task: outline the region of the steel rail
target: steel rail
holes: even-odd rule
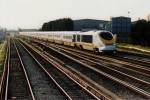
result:
[[[119,83],[125,86],[130,89],[131,89],[136,92],[148,98],[150,98],[150,93],[147,92],[141,89],[134,86],[123,81],[111,76],[112,75],[110,75],[106,73],[96,69],[82,62],[81,62],[78,60],[74,58],[73,58],[70,56],[63,53],[58,50],[54,49],[53,48],[46,45],[42,43],[40,44],[42,44],[46,47],[54,51],[59,53],[64,56],[76,62],[77,62],[82,65],[95,71],[105,76],[110,79]]]
[[[56,48],[60,50],[64,50],[63,51],[68,53],[72,55],[82,59],[88,62],[90,62],[94,64],[96,64],[100,66],[104,66],[106,68],[116,72],[126,77],[131,78],[134,80],[138,81],[142,83],[150,86],[150,83],[146,81],[139,79],[133,76],[131,76],[125,73],[111,68],[103,64],[95,62],[94,60],[96,59],[93,58],[88,56],[88,57],[84,55],[81,56],[81,54],[75,53],[62,49],[58,48],[60,47],[55,46],[51,46],[51,47]]]
[[[7,46],[5,58],[4,64],[3,71],[1,78],[0,87],[0,100],[4,99],[3,98],[4,95],[5,97],[5,90],[6,86],[5,88],[6,83],[5,85],[6,80],[7,76],[6,78],[7,75],[8,63],[9,49],[9,40],[7,40]]]
[[[150,71],[146,70],[147,69],[143,70],[140,70],[140,67],[139,69],[135,68],[137,69],[133,69],[136,67],[132,66],[134,67],[130,66],[125,65],[127,66],[120,66],[123,64],[116,64],[112,62],[111,63],[106,61],[105,64],[111,65],[117,67],[128,70],[130,70],[137,73],[145,76],[150,77],[150,75],[148,74]],[[98,60],[96,56],[90,55],[87,53],[87,54],[80,52],[79,52],[65,48],[64,46],[64,48],[61,46],[56,45],[58,46],[54,45],[56,46],[52,45],[49,45],[51,46],[60,48],[68,51],[76,53],[77,55],[81,54],[83,56],[87,58],[89,58],[96,62],[104,62],[104,60],[99,59]],[[146,74],[145,71],[148,71]]]
[[[83,54],[94,58],[99,60],[103,60],[104,61],[105,60],[107,62],[111,62],[109,61],[113,62],[113,63],[110,64],[114,65],[114,63],[114,62],[120,64],[123,65],[125,65],[125,67],[123,66],[126,70],[127,68],[130,70],[134,70],[134,71],[144,75],[150,77],[149,72],[150,74],[150,69],[148,68],[146,68],[142,66],[133,64],[128,62],[117,60],[113,58],[108,57],[104,56],[106,57],[102,57],[97,55],[92,54],[77,50],[74,50],[70,48],[61,46],[55,45],[57,47],[61,47],[61,48],[69,50],[74,52]],[[52,45],[54,44],[50,45],[48,46],[54,46]],[[145,73],[142,73],[143,72]]]
[[[7,71],[6,80],[5,92],[4,96],[6,96],[0,100],[4,100],[2,99],[7,100],[8,100],[8,90],[9,82],[9,78],[10,74],[9,76],[10,70],[10,62],[9,64],[10,60],[10,48],[11,50],[10,45],[10,39],[9,41],[8,45],[9,43],[8,48],[8,54],[7,52],[8,56],[8,62],[7,60],[8,67]],[[24,72],[26,79],[26,80],[28,84],[32,98],[32,100],[35,100],[35,98],[33,94],[29,80],[26,72],[24,68]],[[20,59],[19,55],[20,56],[19,54],[18,56],[20,61],[21,62],[22,62]],[[21,63],[22,66],[23,67],[24,67],[23,63]],[[17,50],[15,47],[16,51],[17,51]],[[18,54],[18,52],[16,53]]]
[[[136,50],[133,49],[121,47],[120,47],[116,49],[118,50],[116,51],[120,52],[129,53],[135,55],[136,54],[137,55],[138,53],[138,56],[142,56],[143,57],[144,56],[150,58],[150,52],[146,52],[137,50],[135,49]]]
[[[55,61],[49,61],[51,60],[46,57],[42,57],[44,56],[41,54],[37,54],[39,55],[44,59],[50,63],[56,68],[60,71],[70,79],[80,87],[83,89],[91,95],[96,99],[98,100],[101,99],[96,96],[91,92],[85,88],[81,85],[79,84],[81,83],[79,83],[66,73],[64,70],[60,69],[61,66],[55,63],[53,62]],[[42,69],[46,71],[46,73],[50,74],[48,73],[50,72],[47,72],[45,68],[43,68],[45,67],[41,65],[31,53],[29,50],[27,50],[27,48],[22,45],[24,44],[19,43],[30,53],[30,54],[42,68]],[[52,76],[51,77],[54,79]],[[36,52],[35,50],[34,52]],[[60,67],[57,67],[58,66]]]
[[[23,41],[20,40],[21,42],[26,45],[35,51],[31,46]],[[43,56],[44,59],[49,58],[50,59],[49,57],[46,56],[44,56],[40,52],[39,55]],[[47,61],[49,61],[51,63],[53,62],[53,60],[51,61],[47,59]],[[55,66],[58,66],[58,64],[54,64]],[[61,65],[59,65],[60,67]],[[36,51],[38,53],[38,52]],[[68,75],[66,74],[66,75]],[[57,67],[58,68],[58,67]],[[105,97],[104,98],[105,98]],[[104,99],[105,100],[105,99]]]
[[[35,98],[32,87],[31,88],[31,84],[29,80],[29,77],[26,70],[20,55],[15,43],[13,39],[13,43],[17,52],[17,54],[19,58],[21,65],[23,69],[24,74],[26,78],[27,83],[31,94],[32,100],[35,100]]]
[[[120,54],[116,55],[118,54],[112,56],[108,55],[105,56],[113,58],[120,60],[132,63],[139,65],[144,66],[147,68],[149,68],[150,66],[150,62],[146,61],[141,59],[142,60],[136,59],[132,58],[134,57],[129,57],[129,55],[122,56],[124,55]],[[125,57],[126,56],[128,57]]]
[[[7,100],[8,90],[8,83],[9,85],[8,81],[9,83],[9,78],[10,66],[9,61],[10,63],[10,39],[7,41],[9,41],[8,44],[8,57],[7,66],[8,68],[7,69],[6,82],[5,90],[5,94],[4,97],[5,95],[4,100]]]
[[[22,46],[29,54],[36,62],[40,67],[50,78],[56,85],[65,96],[70,100],[72,100],[72,99],[69,95],[57,82],[50,74],[43,66],[42,64],[41,66],[41,64],[31,53],[26,47],[21,44]]]

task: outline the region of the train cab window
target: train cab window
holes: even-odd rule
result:
[[[104,39],[108,40],[112,40],[113,38],[112,34],[108,32],[101,32],[100,34],[100,38],[101,37]]]
[[[77,42],[80,42],[80,35],[77,35]]]
[[[82,35],[82,42],[91,43],[92,43],[93,38],[92,35]]]

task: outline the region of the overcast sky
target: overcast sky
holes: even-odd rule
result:
[[[148,14],[150,14],[150,0],[0,0],[0,27],[13,28],[40,28],[43,23],[52,20],[60,18],[69,17],[73,19],[81,19],[85,18],[94,19],[99,19],[110,20],[110,17],[119,16],[128,16],[128,11],[130,12],[129,16],[132,17],[132,20],[135,20],[139,18],[147,18]]]

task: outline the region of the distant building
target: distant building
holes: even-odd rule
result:
[[[6,30],[4,29],[0,29],[0,40],[3,40],[4,39],[6,34],[5,35]]]
[[[11,37],[15,37],[14,36],[19,34],[20,33],[16,30],[7,30],[7,35],[8,33]]]
[[[110,21],[102,20],[88,19],[83,19],[79,20],[74,20],[74,31],[90,30],[105,30],[106,26],[108,25]]]
[[[105,30],[110,31],[114,34],[117,34],[118,41],[123,42],[129,42],[130,40],[129,36],[131,31],[131,18],[127,17],[126,17],[120,16],[122,17],[112,17],[110,21],[102,20],[88,19],[74,20],[74,31],[81,31],[96,30]]]
[[[117,34],[118,40],[121,42],[125,42],[130,41],[129,34],[130,36],[131,30],[131,18],[127,17],[113,17],[111,20],[111,29],[112,33]]]
[[[38,29],[19,29],[19,31],[27,32],[38,31]]]
[[[2,31],[0,31],[0,40],[4,39],[5,37],[5,33]]]
[[[131,31],[131,18],[125,17],[114,17],[111,19],[112,27],[112,32],[115,33],[130,33]]]
[[[88,19],[74,20],[74,31],[81,31],[96,30],[105,30],[110,31],[115,34],[117,34],[118,40],[118,41],[122,42],[126,42],[130,41],[129,37],[131,30],[131,18],[127,17],[112,17],[110,21],[102,20]]]

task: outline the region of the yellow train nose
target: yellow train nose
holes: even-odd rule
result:
[[[106,45],[112,45],[114,43],[114,39],[108,40],[101,38],[102,42]]]

